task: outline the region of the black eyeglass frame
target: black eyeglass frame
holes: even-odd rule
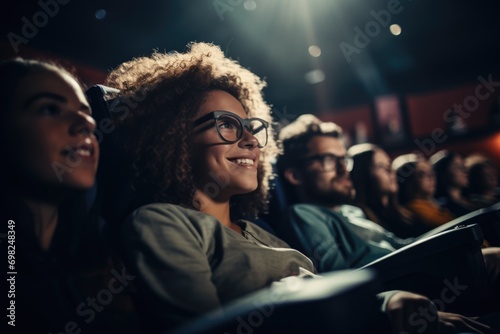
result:
[[[351,172],[354,164],[354,161],[352,157],[346,156],[340,157],[335,155],[331,153],[326,153],[324,154],[319,154],[302,158],[300,161],[301,164],[309,163],[312,161],[319,161],[321,164],[322,170],[321,172],[325,173],[334,171],[339,174],[340,163],[345,167],[346,171]],[[330,157],[334,162],[334,168],[336,169],[330,170],[325,169],[325,159]]]
[[[242,137],[245,129],[254,136],[254,134],[261,130],[260,128],[256,129],[251,129],[250,125],[252,121],[260,121],[262,124],[266,134],[265,139],[265,143],[261,144],[257,139],[259,149],[266,146],[268,141],[268,132],[269,122],[266,121],[260,118],[250,118],[244,119],[234,113],[227,111],[221,110],[217,110],[209,113],[193,121],[192,126],[195,127],[200,125],[210,120],[214,119],[214,126],[220,138],[225,142],[230,143],[234,143],[239,141]],[[226,140],[220,132],[217,121],[222,116],[230,116],[236,119],[239,123],[241,130],[236,140]]]

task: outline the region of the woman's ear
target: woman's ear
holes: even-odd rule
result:
[[[300,171],[295,168],[287,168],[286,170],[285,168],[284,175],[285,179],[291,184],[295,186],[301,185],[302,183],[302,177]]]

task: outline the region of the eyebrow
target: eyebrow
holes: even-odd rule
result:
[[[24,109],[28,107],[39,99],[46,98],[52,99],[62,103],[66,103],[68,102],[67,98],[61,95],[54,93],[47,92],[43,92],[34,95],[27,100],[24,105]],[[81,109],[85,110],[90,112],[90,107],[87,105],[82,103],[80,106]]]

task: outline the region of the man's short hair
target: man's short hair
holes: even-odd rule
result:
[[[299,162],[307,153],[307,145],[310,139],[316,136],[327,136],[342,139],[342,129],[336,124],[332,122],[323,122],[313,115],[309,114],[305,114],[300,116],[294,121],[281,129],[279,135],[279,139],[282,145],[283,151],[282,155],[279,156],[277,165],[279,175],[281,176],[286,168],[297,166]]]

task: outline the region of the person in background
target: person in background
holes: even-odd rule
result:
[[[279,135],[283,148],[283,154],[278,157],[278,174],[283,182],[283,187],[290,206],[282,213],[283,220],[276,228],[278,235],[294,247],[302,251],[312,259],[320,273],[348,268],[356,268],[414,242],[416,238],[401,239],[366,217],[360,208],[352,205],[354,191],[349,172],[352,167],[352,162],[346,151],[342,138],[342,129],[333,123],[321,121],[313,115],[301,115],[294,121],[283,128]],[[482,250],[491,283],[498,288],[498,282],[500,263],[500,248],[490,248]],[[488,310],[497,309],[496,298],[489,301]],[[474,304],[474,311],[481,313],[485,310],[479,310],[478,304]]]
[[[145,188],[150,194],[123,224],[121,236],[122,246],[127,264],[136,276],[148,332],[159,332],[177,327],[209,311],[221,308],[227,303],[290,276],[313,277],[316,270],[308,258],[279,239],[244,218],[257,215],[265,206],[272,171],[271,162],[278,152],[270,125],[271,119],[270,108],[262,97],[263,81],[254,74],[224,56],[219,47],[205,43],[191,43],[186,53],[156,53],[149,57],[140,57],[121,65],[110,74],[106,84],[120,90],[123,97],[132,96],[140,89],[145,96],[121,126],[129,136],[127,149],[135,158],[136,175],[134,182],[139,196]],[[435,315],[435,310],[425,297],[397,291],[388,296],[386,310],[396,331],[415,331],[407,317],[421,307],[429,307]],[[473,320],[457,316],[449,325],[453,327],[487,328]],[[429,323],[428,331],[436,331],[444,320]]]
[[[468,183],[467,194],[470,201],[479,208],[490,206],[500,201],[500,189],[498,186],[498,172],[491,160],[479,154],[474,154],[469,156],[465,160],[465,166],[468,171]]]
[[[457,217],[446,209],[441,207],[434,196],[436,191],[436,177],[431,165],[422,155],[412,154],[408,154],[397,157],[393,163],[393,167],[396,172],[399,189],[399,202],[412,212],[415,224],[419,224],[423,229],[428,230],[448,222]]]
[[[0,100],[1,134],[6,156],[0,168],[2,200],[1,209],[3,220],[2,232],[9,237],[2,242],[2,249],[9,252],[9,272],[15,272],[15,317],[8,325],[20,333],[78,331],[90,331],[94,333],[106,333],[116,330],[126,333],[134,333],[134,321],[132,305],[126,294],[117,292],[126,288],[117,289],[111,300],[106,299],[105,304],[99,304],[100,292],[108,288],[113,269],[104,245],[100,244],[97,228],[90,217],[84,195],[94,185],[99,156],[99,147],[93,132],[96,126],[89,104],[79,83],[73,75],[62,67],[45,62],[17,58],[0,63]]]
[[[420,227],[413,222],[413,218],[410,212],[398,203],[398,184],[396,178],[395,172],[392,168],[392,161],[386,152],[378,146],[371,144],[360,144],[350,147],[347,153],[353,159],[354,163],[351,173],[351,177],[355,190],[355,205],[361,208],[368,219],[379,224],[385,229],[393,233],[402,239],[419,235],[424,232]]]
[[[323,272],[351,268],[359,268],[413,241],[401,239],[378,224],[368,220],[360,208],[353,206],[354,191],[349,172],[352,168],[352,160],[347,155],[343,140],[342,129],[334,123],[321,121],[313,115],[306,114],[300,116],[281,130],[279,137],[283,147],[283,154],[278,157],[277,168],[287,199],[288,208],[283,212],[281,222],[275,227],[279,236],[296,248],[302,251],[314,260],[319,271]]]
[[[429,159],[436,176],[436,192],[435,196],[442,207],[447,209],[457,217],[464,215],[478,208],[464,196],[464,192],[469,184],[467,172],[462,156],[457,153],[443,150],[432,155]]]

